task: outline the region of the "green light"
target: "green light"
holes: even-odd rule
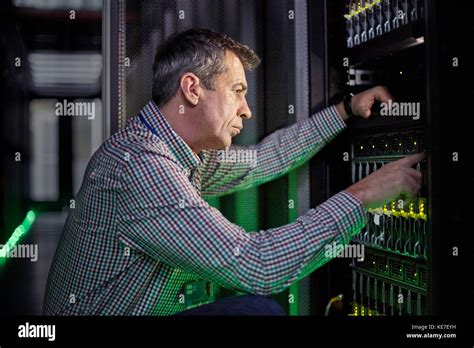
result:
[[[25,219],[23,221],[14,231],[11,236],[0,251],[0,258],[5,258],[9,252],[11,250],[14,248],[22,236],[28,232],[34,222],[36,218],[36,214],[34,211],[30,210],[26,215]]]

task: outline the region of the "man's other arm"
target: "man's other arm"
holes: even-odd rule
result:
[[[259,144],[247,146],[230,146],[227,156],[223,151],[205,151],[207,158],[201,171],[202,189],[202,196],[217,196],[259,185],[279,177],[302,165],[306,162],[339,134],[346,127],[342,117],[334,105],[315,114],[311,117],[283,129],[277,130],[263,139]]]

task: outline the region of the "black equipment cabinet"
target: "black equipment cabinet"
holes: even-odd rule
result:
[[[398,199],[380,208],[367,212],[368,224],[352,241],[352,250],[363,247],[363,260],[345,257],[337,258],[312,274],[311,314],[322,315],[330,299],[342,294],[342,307],[329,314],[368,316],[408,316],[453,314],[457,310],[450,303],[463,291],[467,291],[462,270],[472,263],[460,251],[469,254],[472,243],[466,243],[467,231],[463,224],[468,208],[460,203],[467,194],[473,178],[463,178],[472,155],[465,146],[468,135],[466,107],[473,89],[464,83],[473,76],[469,63],[473,57],[465,40],[474,32],[469,16],[474,6],[467,1],[406,0],[358,1],[333,0],[310,5],[310,47],[312,65],[323,64],[323,83],[312,88],[318,88],[322,93],[312,93],[311,105],[314,109],[337,102],[346,94],[359,92],[377,85],[385,85],[395,98],[392,105],[375,105],[371,119],[354,118],[348,121],[348,129],[322,151],[311,163],[311,204],[315,206],[390,162],[411,154],[426,151],[428,157],[415,168],[423,172],[423,186],[417,198],[411,202]]]

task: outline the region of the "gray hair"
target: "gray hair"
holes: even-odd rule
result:
[[[245,70],[252,70],[260,64],[260,58],[247,46],[236,41],[224,34],[205,29],[193,28],[171,36],[158,47],[153,66],[153,80],[152,97],[154,102],[160,107],[169,102],[177,92],[180,86],[180,79],[183,74],[191,72],[198,76],[206,89],[214,90],[214,78],[226,71],[225,60],[226,49],[232,51],[240,60]]]

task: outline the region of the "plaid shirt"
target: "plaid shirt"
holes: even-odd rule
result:
[[[258,162],[223,160],[218,151],[204,151],[196,156],[184,141],[176,134],[153,102],[149,102],[135,118],[130,119],[124,128],[109,138],[91,158],[74,208],[70,212],[50,270],[44,304],[44,315],[171,315],[187,308],[181,299],[185,282],[205,279],[225,288],[266,295],[280,292],[328,261],[324,246],[334,242],[347,244],[366,224],[362,202],[343,190],[292,223],[281,227],[250,233],[230,222],[216,209],[210,206],[202,197],[219,195],[261,184],[280,176],[303,164],[346,127],[334,107],[328,108],[303,121],[269,135],[259,144],[245,147],[231,146],[231,150],[256,150]]]

